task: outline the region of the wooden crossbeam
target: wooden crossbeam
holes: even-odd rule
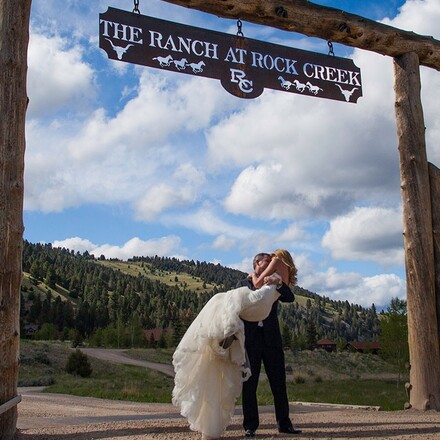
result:
[[[317,5],[305,0],[163,0],[167,2],[213,14],[225,18],[243,20],[257,24],[269,26],[283,30],[300,33],[312,37],[320,38],[337,43],[370,51],[389,56],[396,57],[412,51],[418,55],[420,65],[440,70],[440,41],[436,40],[430,36],[419,35],[413,32],[403,30],[333,8]]]
[[[0,406],[0,414],[2,414],[7,411],[14,407],[20,403],[22,399],[22,397],[21,395],[17,395],[17,396],[5,403],[1,405]]]

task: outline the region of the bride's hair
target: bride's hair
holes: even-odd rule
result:
[[[289,272],[289,285],[292,286],[296,285],[297,281],[297,269],[294,263],[293,259],[291,255],[288,250],[282,249],[278,249],[271,253],[271,258],[276,257],[280,259],[288,268]]]

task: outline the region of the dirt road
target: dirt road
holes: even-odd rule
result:
[[[88,355],[99,359],[116,363],[139,366],[159,371],[172,377],[174,377],[174,371],[172,365],[151,362],[135,359],[129,357],[124,353],[128,350],[120,349],[111,349],[89,348],[81,348],[81,351]]]

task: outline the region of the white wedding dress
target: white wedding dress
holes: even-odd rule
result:
[[[246,357],[244,343],[244,325],[242,319],[249,321],[262,321],[269,315],[273,304],[280,296],[275,285],[268,285],[252,292],[247,286],[214,295],[203,308],[188,329],[173,354],[173,364],[175,372],[175,384],[172,395],[173,404],[179,407],[183,416],[187,418],[191,429],[202,433],[205,438],[219,438],[229,424],[234,412],[236,400],[242,389],[242,382],[250,377],[250,370],[246,365]],[[236,337],[231,346],[225,349],[220,346],[221,341],[232,335]]]

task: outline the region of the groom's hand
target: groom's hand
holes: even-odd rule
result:
[[[232,335],[228,337],[221,341],[220,341],[219,345],[224,349],[226,349],[230,347],[232,345],[233,341],[237,339],[238,338],[234,335]]]

